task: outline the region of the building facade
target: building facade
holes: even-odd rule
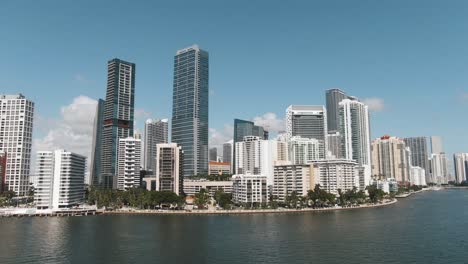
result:
[[[212,161],[217,161],[218,159],[218,152],[216,147],[212,147],[214,148],[210,148],[209,151],[209,159],[210,163]]]
[[[63,150],[58,150],[54,151],[41,151],[37,153],[36,172],[38,179],[37,187],[34,198],[37,209],[50,209],[57,210],[80,205],[84,203],[85,195],[85,182],[86,159],[85,157],[74,153]]]
[[[454,163],[455,179],[457,183],[461,183],[464,181],[468,181],[468,153],[455,153],[454,156]]]
[[[410,183],[410,171],[411,163],[410,150],[402,139],[386,135],[373,141],[371,146],[372,156],[372,176],[375,178],[382,179],[393,178],[400,183]]]
[[[140,174],[141,152],[141,139],[136,139],[132,137],[126,138],[120,138],[118,147],[117,172],[115,185],[115,189],[122,190],[128,190],[132,188],[138,188],[140,185]]]
[[[447,166],[448,164],[447,159],[445,153],[432,153],[430,157],[431,173],[431,183],[440,184],[447,184],[448,182],[448,170]]]
[[[154,172],[155,168],[156,154],[156,145],[163,143],[168,143],[168,119],[156,120],[149,119],[145,121],[144,140],[144,162],[143,167],[146,171],[150,171]]]
[[[280,202],[285,202],[287,196],[296,191],[299,196],[306,196],[309,190],[313,190],[315,186],[315,182],[311,180],[311,165],[303,165],[285,164],[274,166],[274,171],[273,196]]]
[[[188,196],[193,196],[198,193],[199,193],[201,189],[203,189],[207,190],[210,196],[210,197],[214,197],[216,191],[221,190],[225,193],[232,193],[233,183],[232,181],[211,181],[204,179],[186,179],[188,180],[184,180],[184,194]]]
[[[342,151],[342,145],[341,147],[342,141],[342,135],[337,131],[333,131],[335,132],[330,132],[326,135],[327,139],[327,158],[332,159],[338,159],[343,158]]]
[[[231,169],[232,171],[233,161],[233,153],[234,149],[233,144],[233,140],[231,140],[223,144],[223,162],[229,162],[231,165]]]
[[[183,167],[185,155],[182,148],[175,143],[170,143],[166,144],[157,144],[156,167],[155,177],[156,183],[156,191],[170,191],[180,195],[183,193],[183,188],[184,172]]]
[[[238,119],[234,119],[234,124],[233,147],[233,166],[235,165],[236,161],[236,151],[235,146],[237,142],[241,142],[245,140],[243,139],[248,136],[252,136],[257,137],[262,140],[268,140],[268,133],[263,127],[254,125],[254,122],[245,120]],[[234,170],[236,168],[233,168],[233,172]]]
[[[410,137],[408,138],[404,138],[404,141],[407,147],[409,147],[411,151],[411,158],[412,166],[419,167],[425,170],[426,176],[426,182],[430,182],[430,176],[429,159],[428,142],[427,137]]]
[[[231,175],[231,164],[228,162],[222,162],[210,161],[209,164],[209,175]]]
[[[232,189],[232,199],[234,203],[239,204],[246,204],[247,206],[255,204],[267,203],[268,199],[267,177],[263,175],[245,175],[239,174],[232,177],[233,186]]]
[[[3,192],[4,190],[6,179],[6,170],[7,154],[6,152],[0,151],[0,192]]]
[[[174,60],[173,106],[172,111],[172,118],[171,141],[181,146],[184,153],[184,159],[183,170],[184,176],[188,177],[201,174],[206,175],[208,171],[208,134],[209,72],[209,53],[201,49],[196,45],[177,51]]]
[[[295,136],[290,139],[289,144],[289,153],[290,161],[294,164],[306,164],[313,160],[325,159],[323,149],[321,149],[322,145],[319,140],[315,139],[311,139],[299,137]]]
[[[339,89],[334,88],[336,89],[332,89],[326,90],[326,104],[327,118],[327,122],[328,132],[331,133],[338,131],[339,125],[339,103],[343,100],[349,98],[346,94],[346,93]]]
[[[359,188],[360,169],[357,162],[351,160],[341,159],[336,160],[319,160],[310,162],[312,166],[311,175],[311,184],[320,184],[321,188],[332,194],[338,195],[338,188],[345,192],[354,188]]]
[[[410,171],[410,181],[412,185],[422,186],[426,186],[426,173],[424,169],[420,167],[415,166],[411,166]]]
[[[34,109],[34,103],[21,94],[16,95],[0,95],[0,151],[6,153],[6,167],[4,172],[5,176],[4,189],[14,191],[17,195],[22,196],[28,195],[30,187],[30,171],[31,155]]]
[[[120,138],[134,137],[134,111],[135,89],[135,64],[115,58],[108,62],[108,72],[106,98],[104,104],[103,114],[101,143],[100,158],[100,165],[99,173],[95,182],[102,188],[115,188],[116,179],[117,157],[117,150]]]

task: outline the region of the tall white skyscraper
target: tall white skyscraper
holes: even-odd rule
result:
[[[7,156],[5,174],[5,184],[4,189],[13,191],[18,195],[23,196],[29,194],[29,181],[31,157],[32,136],[34,112],[34,103],[21,94],[17,95],[0,95],[0,151],[5,152]]]
[[[350,160],[355,160],[358,164],[364,168],[364,179],[360,179],[362,190],[370,183],[371,177],[371,162],[370,139],[370,131],[368,106],[356,100],[344,99],[339,104],[339,125],[340,133],[342,136],[342,143],[341,145],[344,158]]]
[[[154,174],[155,167],[156,149],[156,145],[163,143],[168,143],[168,119],[156,120],[149,119],[145,121],[144,142],[144,161],[143,168],[146,170],[151,170]]]
[[[37,209],[51,209],[55,210],[65,208],[69,208],[84,203],[85,193],[85,188],[84,184],[86,165],[86,157],[70,152],[63,150],[58,150],[54,151],[41,151],[37,153],[36,172],[38,179],[34,198]]]
[[[464,181],[468,181],[468,153],[455,153],[454,156],[454,161],[455,179],[457,183],[460,183]]]
[[[290,105],[286,110],[286,131],[288,140],[294,137],[300,137],[304,138],[315,139],[320,142],[320,147],[321,157],[325,158],[326,154],[327,140],[327,118],[326,111],[324,106],[300,105]]]
[[[136,188],[140,186],[140,173],[141,151],[141,140],[131,137],[126,138],[120,138],[118,146],[116,176],[115,188],[119,190],[127,190],[131,188]]]

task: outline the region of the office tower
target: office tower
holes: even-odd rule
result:
[[[443,153],[432,153],[430,157],[431,171],[431,183],[442,184],[446,184],[448,183],[448,179],[447,160],[445,153],[441,152]]]
[[[328,89],[330,90],[326,90],[326,104],[327,118],[327,122],[328,132],[331,133],[335,132],[339,130],[339,104],[342,100],[350,98],[350,97],[345,94],[342,90],[338,89]]]
[[[404,141],[407,147],[409,147],[411,151],[411,158],[412,166],[420,167],[425,170],[426,176],[426,182],[430,182],[430,176],[429,159],[428,144],[427,137],[410,137],[408,138],[404,138]]]
[[[156,157],[156,173],[155,171],[156,189],[158,191],[170,191],[180,195],[183,193],[183,180],[184,176],[182,168],[183,162],[184,157],[185,159],[185,153],[182,148],[175,143],[168,143],[166,144],[158,144],[156,147],[157,152]]]
[[[326,135],[327,139],[327,158],[334,159],[339,159],[343,157],[342,152],[342,145],[341,147],[342,142],[342,138],[341,134],[337,131],[335,132],[331,132]]]
[[[289,142],[289,156],[292,164],[306,164],[313,160],[324,159],[323,153],[320,148],[320,141],[316,139],[312,139],[297,137],[292,137]]]
[[[393,178],[400,183],[409,183],[410,179],[410,165],[411,167],[410,158],[410,149],[406,147],[405,143],[402,139],[386,135],[374,140],[371,145],[372,161],[372,176],[379,179]]]
[[[266,140],[268,139],[268,131],[266,131],[263,127],[254,125],[254,122],[238,119],[234,119],[234,126],[233,147],[234,145],[233,154],[233,166],[235,166],[236,160],[236,156],[235,151],[236,153],[235,144],[238,142],[242,142],[246,136],[252,136],[259,137],[259,139]]]
[[[465,181],[468,181],[468,153],[455,153],[454,156],[454,163],[455,179],[457,183],[461,183]]]
[[[34,109],[34,103],[21,94],[17,95],[0,95],[0,151],[7,153],[6,167],[5,172],[5,184],[4,189],[14,191],[17,195],[22,196],[28,195],[29,191],[29,181],[33,123]]]
[[[184,176],[205,175],[208,171],[208,104],[209,100],[208,95],[209,61],[209,57],[207,52],[200,49],[197,45],[196,45],[177,51],[174,61],[173,107],[172,112],[172,141],[181,146],[184,153],[184,167],[183,165]]]
[[[92,147],[91,160],[90,174],[91,178],[90,184],[95,186],[99,186],[99,178],[101,166],[101,159],[102,137],[103,119],[104,109],[104,105],[105,101],[99,98],[96,108],[96,112],[94,120],[93,137]]]
[[[319,141],[320,145],[321,157],[325,157],[326,155],[327,137],[326,139],[327,131],[327,118],[326,111],[324,106],[314,106],[294,105],[290,105],[286,111],[286,120],[287,138],[290,139],[293,137],[300,137],[304,138],[315,139]]]
[[[358,163],[352,160],[342,159],[338,159],[334,160],[319,160],[311,162],[311,185],[320,184],[320,187],[328,192],[333,194],[338,195],[338,189],[341,189],[343,193],[351,189],[359,187],[359,179],[362,178],[361,171]]]
[[[267,203],[268,199],[267,177],[264,175],[245,175],[239,174],[232,177],[233,186],[232,189],[232,199],[235,204],[244,204],[250,206],[254,204],[258,204]]]
[[[342,136],[342,146],[343,159],[354,160],[364,169],[364,178],[360,180],[360,189],[363,190],[369,185],[371,178],[371,162],[370,139],[370,131],[368,106],[356,100],[344,99],[339,104],[339,129]]]
[[[4,190],[5,183],[6,179],[5,180],[6,174],[6,166],[7,156],[6,152],[0,151],[0,192],[3,192]]]
[[[64,208],[68,208],[83,204],[85,196],[85,187],[84,183],[85,177],[86,161],[85,157],[74,153],[63,150],[56,150],[54,151],[41,151],[37,153],[36,169],[38,178],[37,188],[34,198],[37,209],[51,209],[55,210]]]
[[[431,136],[430,139],[431,149],[431,153],[437,154],[442,153],[444,152],[443,148],[442,139],[440,136]]]
[[[312,168],[310,164],[295,165],[287,162],[282,163],[284,164],[274,166],[274,175],[273,192],[273,196],[277,198],[277,201],[282,202],[286,202],[286,197],[292,193],[292,192],[296,192],[298,196],[307,196],[308,190],[313,190],[315,186],[313,181],[311,181],[310,173]]]
[[[145,121],[144,140],[144,162],[143,167],[145,170],[154,172],[156,160],[155,161],[156,153],[156,145],[163,143],[168,143],[168,119],[156,120],[149,119]]]
[[[217,161],[217,157],[218,157],[217,153],[217,149],[215,146],[214,148],[210,148],[209,151],[209,161]]]
[[[108,72],[106,98],[104,104],[102,130],[101,143],[97,144],[101,146],[100,155],[101,153],[99,174],[96,181],[101,188],[115,188],[116,184],[116,180],[117,150],[120,138],[134,137],[134,110],[135,88],[135,64],[118,59],[113,59],[108,62]]]
[[[120,190],[127,190],[132,188],[136,188],[140,186],[140,174],[141,152],[141,139],[136,139],[132,137],[126,138],[119,138],[117,165],[116,176],[116,182],[114,188]]]
[[[223,161],[225,162],[229,162],[231,165],[231,172],[232,170],[233,163],[232,165],[233,159],[233,153],[234,149],[233,144],[233,140],[229,140],[229,141],[223,144]]]

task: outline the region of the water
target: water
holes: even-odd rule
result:
[[[183,216],[105,216],[54,218],[0,218],[0,263],[218,263],[381,263],[468,263],[468,190],[443,190],[418,194],[387,207],[330,212],[273,215]]]

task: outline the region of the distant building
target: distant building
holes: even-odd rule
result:
[[[156,153],[156,145],[163,143],[168,143],[168,119],[156,120],[149,119],[145,121],[144,139],[144,143],[143,147],[144,151],[144,160],[143,169],[150,171],[155,171]]]
[[[430,174],[429,159],[428,142],[427,137],[410,137],[408,138],[404,138],[404,141],[407,147],[409,147],[411,151],[411,165],[414,166],[419,167],[425,170],[426,176],[425,182],[430,182]]]
[[[420,167],[415,166],[411,166],[410,171],[410,181],[412,185],[422,186],[426,186],[426,174],[424,169]]]
[[[318,140],[320,144],[321,157],[325,157],[326,155],[327,138],[326,136],[328,132],[327,129],[327,118],[326,111],[324,106],[298,105],[290,105],[286,111],[286,129],[288,139],[291,139],[293,137],[299,137]]]
[[[241,142],[245,140],[243,139],[248,136],[252,136],[257,137],[261,140],[268,140],[268,131],[266,131],[263,127],[254,125],[254,122],[245,120],[238,119],[234,119],[234,125],[233,148],[233,157],[232,155],[233,161],[233,166],[235,166],[236,160],[236,151],[235,146],[237,142]]]
[[[311,177],[311,165],[296,165],[286,162],[282,163],[284,164],[274,166],[274,173],[273,196],[277,198],[277,201],[284,202],[286,201],[286,197],[293,192],[297,192],[297,196],[306,196],[309,190],[313,190],[316,184]]]
[[[232,193],[233,182],[231,180],[227,181],[211,181],[204,179],[197,180],[193,179],[188,179],[184,180],[184,187],[183,187],[185,195],[190,196],[192,196],[200,192],[201,188],[207,190],[210,196],[213,197],[216,191],[221,190],[225,193]]]
[[[102,155],[101,150],[102,152],[103,121],[104,117],[104,109],[105,101],[101,99],[98,99],[94,121],[93,132],[91,159],[90,174],[90,180],[89,185],[100,186],[101,183],[99,182],[102,166],[101,161]]]
[[[341,143],[342,145],[342,135],[338,132],[331,132],[333,133],[329,133],[326,135],[327,139],[327,158],[332,159],[339,159],[343,157]]]
[[[223,162],[229,162],[231,165],[231,169],[232,171],[233,161],[233,150],[234,152],[233,140],[231,140],[223,144]]]
[[[393,178],[400,183],[410,183],[410,168],[411,164],[410,161],[411,157],[410,150],[401,138],[386,136],[376,139],[372,143],[372,176],[375,178],[382,179]]]
[[[212,162],[210,161],[215,161],[215,163],[218,159],[216,158],[218,158],[217,149],[215,146],[214,148],[210,148],[209,153],[209,161]]]
[[[379,189],[385,192],[386,193],[394,193],[398,192],[398,184],[396,180],[392,178],[387,178],[389,179],[382,179],[376,180],[378,179],[372,179],[371,181],[371,185],[376,185],[377,189]]]
[[[14,191],[17,195],[22,196],[28,195],[30,187],[29,179],[31,158],[32,136],[34,112],[34,103],[21,94],[17,95],[0,95],[0,118],[1,122],[0,131],[0,151],[7,152],[7,157],[5,173],[5,184],[4,189]]]
[[[290,159],[293,164],[306,164],[313,160],[325,159],[324,154],[321,150],[321,143],[319,140],[299,137],[292,137],[289,142],[289,155]]]
[[[232,199],[234,203],[239,204],[246,204],[248,205],[266,203],[268,199],[267,177],[263,175],[243,175],[234,175],[232,178],[233,184],[232,195]]]
[[[232,174],[231,171],[231,164],[228,162],[222,162],[210,161],[209,164],[209,175],[228,175]]]
[[[430,157],[431,171],[431,181],[432,183],[441,184],[447,184],[448,182],[448,173],[447,166],[448,164],[447,159],[445,153],[432,153]]]
[[[350,98],[348,97],[344,91],[334,88],[336,89],[332,89],[326,90],[326,104],[327,118],[327,122],[328,132],[331,133],[338,131],[339,125],[339,104],[342,100]]]
[[[85,178],[86,158],[83,156],[63,150],[57,150],[55,151],[41,151],[37,153],[36,172],[38,179],[37,189],[35,191],[35,204],[38,209],[51,209],[56,210],[64,208],[68,208],[83,204],[85,196],[85,187],[84,182]]]
[[[454,156],[454,166],[456,182],[460,183],[464,181],[468,181],[468,153],[455,153]]]
[[[178,144],[184,152],[183,173],[185,177],[190,177],[196,175],[206,175],[208,172],[208,145],[209,83],[209,56],[207,52],[199,48],[197,44],[184,49],[178,50],[174,58],[174,72],[173,97],[171,141]]]
[[[311,184],[320,184],[321,188],[332,194],[338,195],[338,189],[340,189],[344,192],[351,189],[355,188],[359,188],[359,179],[362,172],[359,168],[358,163],[351,160],[339,159],[337,160],[319,160],[311,162],[312,166],[311,177]]]
[[[431,136],[430,139],[431,149],[431,153],[434,154],[439,154],[444,152],[442,141],[442,138],[439,136]]]
[[[138,188],[140,185],[140,173],[141,151],[141,140],[131,137],[126,138],[120,138],[118,146],[118,152],[116,176],[115,189],[122,190],[127,190],[133,188]]]

